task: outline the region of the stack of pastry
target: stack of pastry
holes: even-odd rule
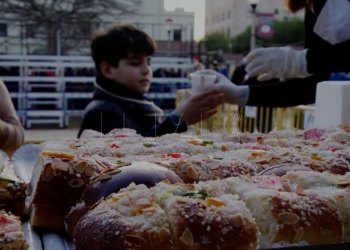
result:
[[[210,134],[205,137],[177,134],[153,138],[143,138],[132,130],[116,129],[105,135],[95,131],[86,130],[79,139],[46,142],[42,144],[31,182],[33,201],[31,222],[34,226],[62,231],[67,229],[74,238],[79,249],[108,249],[110,241],[121,249],[171,249],[175,248],[208,249],[218,246],[222,249],[252,249],[294,244],[319,244],[348,241],[350,237],[346,190],[332,187],[346,187],[348,182],[346,175],[350,167],[349,149],[350,143],[350,130],[348,126],[293,132],[279,131],[268,134],[246,134],[240,137],[218,134]],[[324,186],[302,183],[302,177],[292,177],[292,173],[301,176],[305,173],[322,175],[324,179],[345,178],[335,184],[324,180]],[[284,175],[282,178],[273,174]],[[178,182],[183,184],[170,185]]]
[[[29,247],[24,238],[21,219],[23,220],[29,218],[29,206],[26,200],[27,195],[26,194],[27,185],[14,173],[12,163],[8,160],[4,160],[2,153],[0,151],[0,249],[9,250],[25,250]]]
[[[337,243],[349,240],[349,214],[348,205],[340,201],[340,190],[337,195],[331,191],[326,192],[315,189],[304,189],[288,179],[292,177],[265,176],[253,177],[242,176],[193,184],[185,184],[171,185],[165,182],[160,183],[151,188],[141,185],[132,184],[118,193],[114,193],[105,199],[98,202],[83,216],[75,227],[74,238],[78,249],[107,249],[114,247],[121,249],[194,249],[246,249],[267,248],[283,246]],[[328,173],[322,173],[323,178],[330,179],[338,177]],[[294,175],[303,176],[303,172],[295,172]],[[338,181],[337,185],[343,185],[343,181]],[[330,189],[331,185],[323,185]]]

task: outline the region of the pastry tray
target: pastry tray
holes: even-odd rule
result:
[[[64,236],[52,232],[48,232],[44,230],[40,230],[32,228],[28,222],[23,223],[23,231],[26,239],[29,245],[29,250],[75,250],[75,244],[71,240]],[[284,247],[270,249],[273,250],[350,250],[350,243],[335,243],[333,244],[315,245]]]
[[[26,240],[29,245],[29,250],[73,250],[75,249],[75,245],[68,237],[52,232],[45,230],[36,229],[31,226],[29,222],[30,221],[27,221],[23,223],[23,228],[24,236]]]
[[[349,250],[350,248],[350,242],[345,242],[347,243],[334,243],[330,244],[314,245],[295,246],[285,247],[277,248],[273,248],[273,250],[313,250]]]
[[[24,236],[29,246],[29,250],[75,250],[75,243],[65,235],[58,234],[47,230],[33,228],[28,221],[25,222],[23,222],[23,228]],[[11,159],[3,152],[0,150],[4,157],[4,163],[7,164],[12,160],[16,174],[27,183],[29,183],[34,166],[39,150],[39,146],[34,144],[28,144],[23,146],[14,153]],[[285,250],[350,250],[350,242],[348,243],[339,243],[319,245],[290,246],[275,248],[272,250],[278,250],[276,249]]]
[[[67,236],[58,234],[57,233],[35,228],[32,227],[29,221],[25,221],[22,228],[23,230],[24,236],[29,246],[29,250],[75,250],[75,244]],[[38,156],[39,146],[34,144],[27,144],[18,149],[13,155],[10,159],[4,152],[0,150],[0,154],[3,154],[4,164],[7,165],[13,163],[14,170],[17,175],[27,183],[29,183],[31,178],[32,173],[37,156]]]

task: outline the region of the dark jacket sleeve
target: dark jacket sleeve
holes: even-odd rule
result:
[[[299,79],[291,79],[284,82],[280,82],[269,84],[254,85],[249,87],[250,88],[248,101],[246,105],[264,107],[284,107],[310,104],[315,103],[316,93],[316,88],[318,83],[325,80],[329,79],[329,74],[323,74],[321,75],[315,75],[307,78]]]
[[[150,131],[142,135],[145,136],[152,137],[161,136],[165,134],[176,133],[181,133],[187,131],[187,125],[185,122],[181,122],[177,124],[173,122],[169,116],[163,121],[163,122],[158,125],[153,127]]]
[[[153,127],[149,129],[144,129],[144,125],[142,119],[130,121],[127,117],[124,125],[123,121],[124,119],[123,113],[128,113],[119,106],[106,102],[94,101],[87,106],[78,134],[78,138],[85,129],[90,129],[101,132],[105,134],[116,128],[121,128],[126,127],[134,129],[143,136],[150,137],[161,136],[165,134],[172,133],[179,133],[187,131],[187,124],[184,122],[177,124],[172,121],[169,116],[162,122]]]
[[[246,74],[245,67],[247,66],[244,64],[239,66],[238,66],[233,73],[231,78],[231,82],[232,82],[237,85],[241,85],[244,81],[244,78]]]
[[[89,129],[101,132],[105,134],[109,132],[115,128],[123,128],[123,119],[122,114],[121,112],[121,117],[116,117],[114,113],[112,116],[108,110],[104,111],[99,109],[96,110],[91,110],[84,115],[78,134],[78,138],[79,138],[81,134],[85,129]]]
[[[314,48],[310,48],[307,52],[306,58],[307,62],[307,69],[309,73],[315,73],[327,71],[328,72],[350,72],[350,39],[343,42],[325,47]]]

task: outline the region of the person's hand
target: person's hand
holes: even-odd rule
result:
[[[307,68],[306,55],[307,50],[300,51],[285,47],[278,48],[276,47],[272,47],[270,48],[262,48],[256,49],[250,52],[243,60],[247,63],[246,71],[249,77],[259,76],[256,78],[260,81],[265,81],[269,80],[273,78],[301,78],[306,77],[312,75],[307,72]]]
[[[188,125],[194,124],[201,120],[209,117],[213,115],[217,112],[216,107],[224,102],[224,95],[220,90],[216,89],[210,89],[200,94],[192,96],[185,90],[184,96],[176,108],[173,112],[180,115],[186,121]]]
[[[216,80],[213,86],[214,89],[218,89],[221,90],[224,94],[224,100],[226,103],[235,104],[240,106],[244,106],[246,103],[248,99],[249,93],[249,87],[247,86],[238,86],[233,83],[227,78],[222,74],[214,70],[213,70],[207,69],[209,70],[205,70],[197,71],[196,74],[212,74],[217,76]]]

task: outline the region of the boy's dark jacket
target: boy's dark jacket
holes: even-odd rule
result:
[[[115,128],[126,128],[135,129],[137,133],[143,136],[160,136],[169,133],[182,132],[187,131],[187,126],[183,121],[179,125],[168,116],[161,124],[159,121],[162,117],[163,111],[158,107],[148,98],[140,94],[135,92],[123,85],[102,76],[97,76],[95,83],[95,88],[93,100],[86,108],[78,135],[79,138],[83,130],[90,129],[98,131],[103,133],[107,133]]]

